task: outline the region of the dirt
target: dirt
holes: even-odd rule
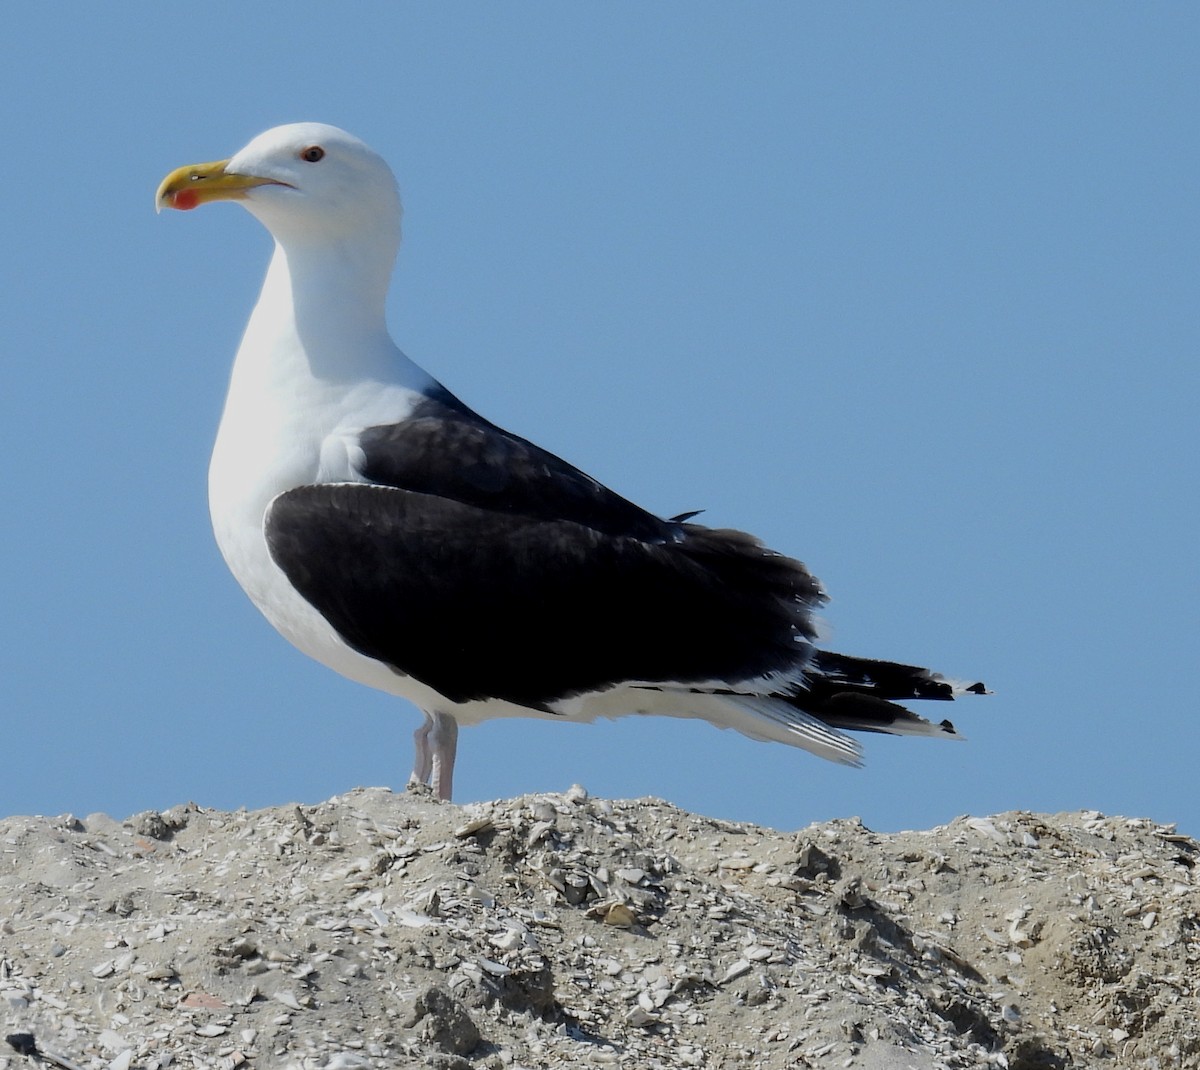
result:
[[[319,804],[227,813],[186,805],[118,821],[106,816],[14,817],[0,821],[0,1070],[38,1065],[110,1070],[430,1067],[454,1070],[584,1067],[653,1068],[937,1068],[1200,1067],[1200,846],[1166,826],[1090,813],[963,818],[931,830],[878,835],[852,819],[784,832],[708,819],[654,800],[608,801],[574,790],[460,808],[422,795],[365,788]]]

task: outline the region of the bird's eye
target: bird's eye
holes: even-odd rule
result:
[[[314,145],[303,150],[300,154],[300,158],[307,162],[314,163],[320,161],[325,155],[325,150],[319,146]]]

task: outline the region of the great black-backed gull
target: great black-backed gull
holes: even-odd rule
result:
[[[892,701],[985,692],[982,684],[958,685],[920,668],[817,650],[813,614],[826,596],[808,569],[745,533],[651,515],[559,458],[477,415],[395,347],[385,324],[385,298],[400,239],[401,208],[395,178],[384,160],[361,141],[330,125],[303,123],[267,130],[229,160],[178,168],[158,188],[156,206],[189,209],[214,200],[236,200],[264,224],[275,240],[274,253],[235,362],[210,468],[210,508],[217,543],[235,577],[268,620],[300,650],[353,680],[411,700],[424,712],[412,778],[450,799],[458,727],[495,717],[528,716],[577,721],[637,713],[699,718],[758,739],[789,743],[845,765],[860,765],[860,747],[842,729],[955,737],[951,722],[930,723]]]

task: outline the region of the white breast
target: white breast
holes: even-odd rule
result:
[[[405,358],[382,329],[374,337],[357,337],[356,360],[340,362],[340,376],[314,372],[330,363],[302,343],[290,313],[292,293],[276,256],[239,350],[209,469],[209,505],[216,542],[235,578],[272,625],[303,652],[354,680],[394,693],[406,693],[396,673],[348,648],[318,612],[298,594],[270,556],[262,526],[266,510],[277,494],[308,483],[360,481],[361,454],[357,445],[358,433],[366,427],[397,422],[407,417],[433,380]]]

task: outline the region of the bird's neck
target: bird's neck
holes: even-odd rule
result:
[[[306,364],[307,374],[325,381],[356,381],[366,378],[388,379],[397,373],[395,362],[404,360],[390,339],[385,322],[385,301],[394,252],[364,243],[333,244],[325,242],[315,247],[297,243],[277,244],[259,298],[247,329],[244,349]]]

